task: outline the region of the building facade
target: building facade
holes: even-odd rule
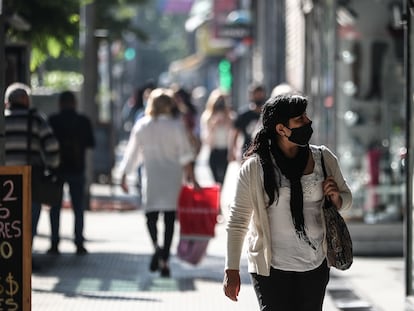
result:
[[[404,44],[403,9],[402,2],[389,0],[375,1],[337,1],[333,0],[311,1],[299,1],[289,1],[292,8],[301,11],[304,22],[304,47],[303,92],[309,96],[311,103],[311,115],[314,121],[315,133],[312,141],[318,144],[325,144],[335,151],[340,161],[343,172],[351,187],[354,195],[354,206],[345,216],[350,226],[355,242],[355,250],[357,254],[388,254],[401,255],[404,249],[403,236],[404,215],[406,208],[406,164],[407,146],[406,137],[407,119],[404,92],[406,78],[404,72]],[[287,72],[287,77],[295,77],[298,75]],[[369,17],[372,11],[376,11],[375,18]],[[292,53],[287,53],[287,64]]]

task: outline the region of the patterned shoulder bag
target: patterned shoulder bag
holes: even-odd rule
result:
[[[324,198],[323,212],[325,220],[327,247],[327,257],[328,265],[336,268],[340,270],[347,270],[353,264],[353,259],[352,240],[344,219],[342,217],[328,197]],[[321,149],[321,162],[325,180],[327,178],[327,174],[322,152]]]

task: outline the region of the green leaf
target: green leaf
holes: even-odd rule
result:
[[[49,55],[55,58],[58,58],[60,55],[62,50],[62,46],[60,42],[53,37],[52,37],[47,40],[47,46],[49,54]]]

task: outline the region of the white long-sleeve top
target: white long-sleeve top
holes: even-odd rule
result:
[[[189,141],[188,136],[183,125],[180,121],[165,115],[161,115],[156,118],[146,116],[136,122],[133,128],[122,160],[119,168],[122,173],[130,173],[137,169],[138,165],[142,162],[144,169],[144,174],[142,180],[142,203],[146,211],[171,211],[176,210],[176,204],[183,177],[183,167],[195,159],[195,155]]]
[[[312,154],[314,161],[314,169],[310,174],[301,176],[301,181],[303,193],[303,213],[306,233],[312,244],[313,248],[306,242],[297,235],[292,219],[290,204],[291,192],[289,180],[283,175],[281,175],[281,182],[278,199],[267,209],[270,223],[272,242],[272,254],[271,267],[286,271],[310,271],[320,266],[327,255],[323,247],[324,233],[322,206],[324,196],[322,186],[324,180],[324,176],[321,163],[321,151],[316,148],[311,148]]]
[[[247,247],[248,269],[249,273],[256,273],[260,275],[269,276],[273,257],[272,250],[272,231],[267,206],[267,196],[264,189],[263,182],[263,173],[259,157],[255,156],[244,162],[240,169],[234,198],[230,206],[230,213],[227,225],[227,252],[226,256],[225,269],[239,269],[241,253],[246,235],[247,234],[248,243]],[[352,195],[350,189],[345,180],[340,169],[337,158],[327,147],[323,146],[318,147],[311,145],[312,153],[318,148],[322,149],[324,159],[328,175],[332,175],[337,183],[342,199],[342,205],[341,210],[349,209],[352,204]],[[324,256],[326,253],[326,242],[324,239],[323,244]],[[321,219],[323,215],[321,211]]]

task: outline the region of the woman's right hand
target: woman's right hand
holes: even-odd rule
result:
[[[121,178],[121,186],[122,190],[126,193],[129,193],[129,187],[126,180],[126,174],[123,174]]]
[[[239,270],[235,270],[229,269],[225,271],[225,273],[223,283],[223,287],[225,295],[230,299],[234,301],[237,301],[238,293],[239,295],[241,281],[240,280],[240,275]]]

